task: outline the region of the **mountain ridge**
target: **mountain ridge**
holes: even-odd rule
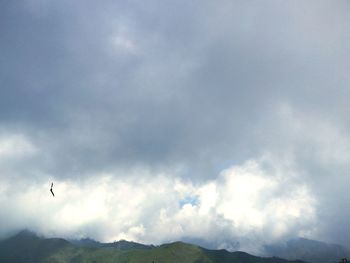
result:
[[[231,263],[235,262],[240,263],[301,263],[304,261],[296,260],[291,261],[278,258],[267,258],[254,256],[244,252],[230,252],[226,250],[210,250],[191,244],[178,241],[157,246],[140,244],[123,240],[111,243],[100,243],[91,239],[85,239],[79,245],[61,238],[48,238],[40,237],[34,233],[30,232],[21,232],[13,236],[4,240],[0,241],[0,262],[9,263],[95,263],[108,263],[112,262],[131,263],[151,262],[158,263]],[[91,245],[84,245],[86,243]],[[98,244],[102,245],[100,248]]]

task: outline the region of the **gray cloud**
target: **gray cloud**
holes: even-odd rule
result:
[[[347,1],[315,1],[304,3],[289,1],[246,2],[238,1],[224,1],[217,3],[198,1],[152,1],[144,4],[133,1],[107,1],[103,3],[73,1],[8,1],[3,4],[0,12],[0,48],[2,52],[0,63],[0,146],[6,148],[0,156],[1,170],[0,180],[4,182],[21,179],[24,186],[53,179],[63,182],[81,182],[105,173],[112,174],[117,179],[140,176],[134,171],[143,170],[142,178],[153,178],[154,174],[166,174],[170,177],[188,180],[198,187],[218,178],[221,171],[233,165],[242,166],[248,160],[259,160],[264,156],[271,156],[272,161],[260,163],[268,171],[261,176],[273,177],[276,169],[296,186],[305,185],[317,202],[314,210],[319,219],[311,224],[318,228],[311,237],[350,244],[344,230],[348,216],[346,186],[348,182],[349,154],[349,119],[348,101],[350,96],[348,71],[350,30],[349,5]],[[305,225],[292,224],[288,236],[298,235]],[[276,198],[283,196],[283,192],[274,192]],[[42,223],[33,216],[33,225]],[[149,210],[146,214],[158,211],[158,207]],[[223,231],[213,224],[213,231]],[[192,238],[205,238],[195,233]],[[8,149],[14,147],[20,149],[14,152]]]

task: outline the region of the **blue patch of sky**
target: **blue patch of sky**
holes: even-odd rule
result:
[[[182,207],[187,204],[189,204],[193,206],[197,206],[199,204],[199,200],[198,196],[186,196],[186,197],[179,201],[179,202],[180,207]]]

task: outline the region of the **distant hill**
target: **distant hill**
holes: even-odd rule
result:
[[[350,254],[347,249],[339,245],[334,244],[330,244],[323,242],[302,238],[294,239],[288,241],[284,244],[280,244],[272,245],[265,246],[266,256],[275,256],[284,258],[292,260],[294,259],[298,259],[312,263],[329,263],[338,262],[342,258],[349,258]]]
[[[60,238],[42,238],[28,231],[22,231],[16,235],[0,242],[0,262],[3,263],[101,263],[148,263],[231,263],[286,263],[297,262],[302,263],[302,261],[292,261],[276,258],[266,258],[258,257],[242,252],[229,252],[225,250],[209,250],[193,245],[181,242],[177,242],[158,246],[151,246],[139,244],[134,242],[122,241],[111,243],[102,243],[89,239],[85,239],[78,241],[73,241],[69,242]]]

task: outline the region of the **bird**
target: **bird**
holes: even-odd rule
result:
[[[50,192],[52,193],[53,197],[55,196],[52,189],[53,187],[53,182],[51,185]]]

